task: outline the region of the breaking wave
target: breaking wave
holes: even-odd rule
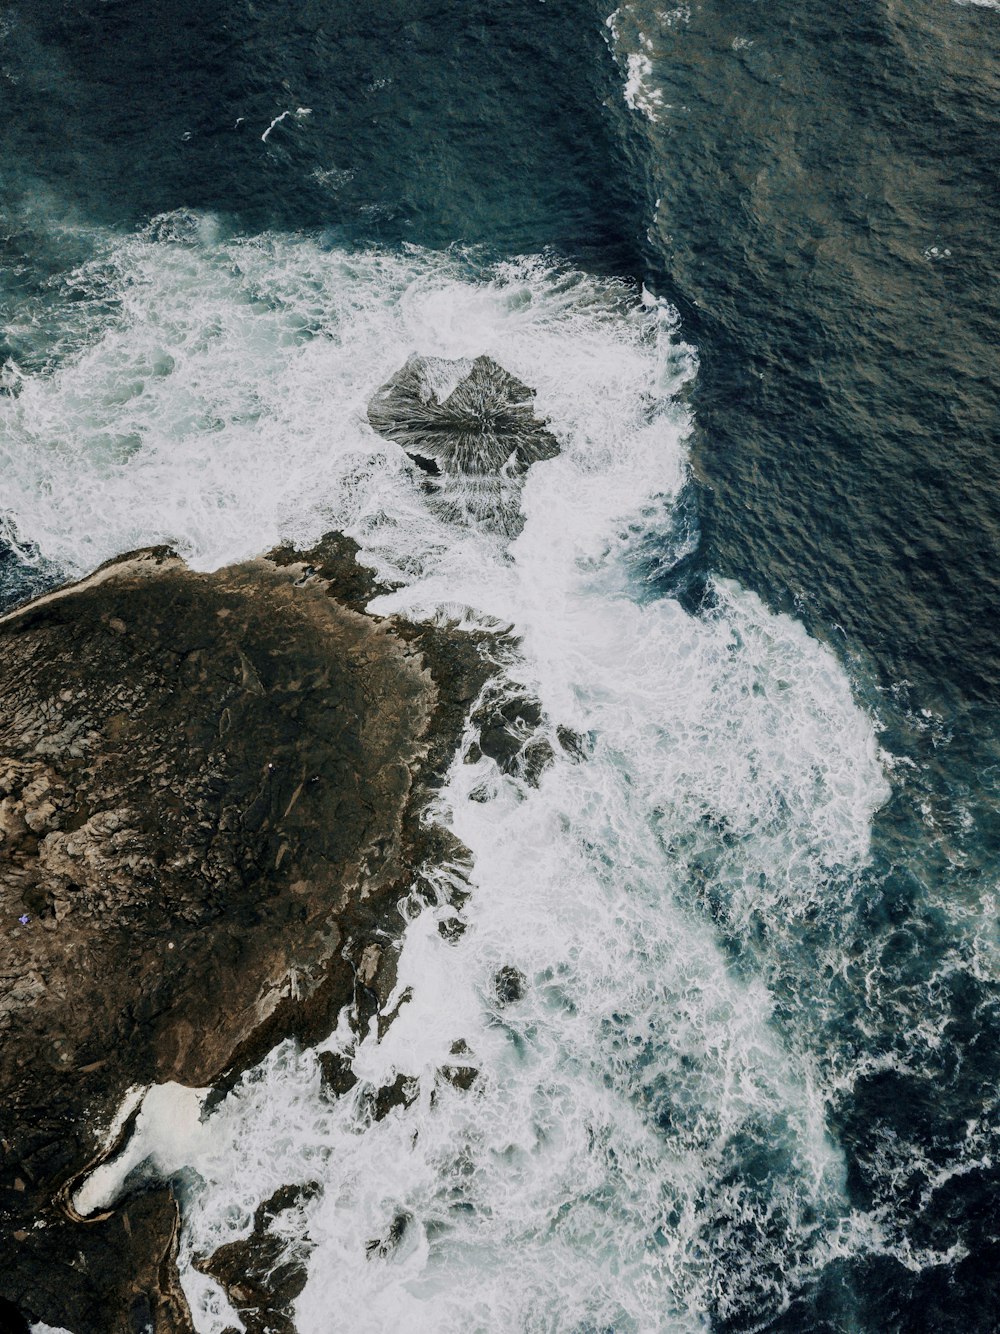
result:
[[[127,548],[168,541],[202,569],[341,528],[393,591],[371,609],[510,631],[503,673],[471,721],[436,811],[472,853],[472,863],[440,868],[404,900],[396,1020],[357,1032],[348,1015],[317,1051],[281,1045],[209,1114],[173,1120],[165,1137],[151,1105],[140,1155],[180,1183],[183,1278],[200,1330],[217,1334],[237,1320],[222,1292],[193,1262],[249,1231],[256,1208],[282,1186],[303,1188],[271,1225],[309,1275],[295,1308],[302,1333],[329,1330],[331,1310],[368,1329],[701,1330],[711,1318],[775,1312],[830,1255],[880,1243],[877,1224],[848,1207],[844,1159],[827,1121],[845,1067],[820,1052],[814,1036],[841,1002],[833,980],[850,965],[853,888],[868,859],[871,816],[889,794],[874,730],[831,652],[734,583],[712,581],[697,611],[663,592],[691,547],[686,390],[698,364],[662,300],[538,257],[495,263],[472,251],[347,252],[304,237],[227,238],[208,216],[162,216],[136,237],[96,236],[97,257],[72,273],[50,314],[61,357],[38,369],[10,369],[0,409],[7,532],[31,558],[71,575]],[[526,471],[516,537],[435,510],[403,448],[374,434],[366,414],[373,392],[413,354],[454,359],[488,357],[536,391],[532,408],[560,449]],[[483,750],[481,717],[507,703],[542,764],[501,764]],[[322,1083],[323,1050],[349,1064],[358,1083],[337,1098]],[[94,1204],[114,1197],[137,1149],[90,1186]],[[376,1116],[378,1091],[403,1087],[400,1105]]]

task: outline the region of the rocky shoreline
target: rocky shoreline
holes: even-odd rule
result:
[[[178,1208],[168,1187],[145,1190],[92,1220],[81,1220],[69,1202],[74,1186],[93,1163],[110,1152],[109,1129],[129,1090],[171,1080],[193,1087],[224,1088],[282,1038],[319,1039],[353,998],[359,1017],[370,1016],[392,989],[399,900],[420,867],[460,853],[449,831],[420,819],[454,752],[467,716],[492,671],[484,637],[365,613],[374,589],[351,541],[333,533],[307,553],[287,549],[210,574],[195,573],[165,547],[135,552],[0,619],[0,1213],[5,1244],[0,1252],[0,1331],[37,1320],[81,1334],[164,1334],[192,1329],[176,1270]],[[281,1314],[254,1276],[251,1258],[206,1257],[251,1327],[280,1327]]]

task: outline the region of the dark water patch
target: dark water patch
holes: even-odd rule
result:
[[[53,587],[63,581],[63,573],[50,562],[45,560],[32,548],[15,545],[4,539],[2,521],[0,521],[0,614]]]
[[[709,609],[711,603],[704,549],[702,542],[697,489],[690,483],[683,486],[678,496],[654,498],[630,531],[622,535],[625,546],[625,561],[640,597],[652,599],[667,597],[675,599],[692,614]]]
[[[793,1300],[787,1317],[774,1293],[758,1295],[736,1283],[736,1305],[713,1312],[717,1329],[876,1331],[945,1328],[993,1331],[983,1314],[996,1309],[995,1261],[1000,1215],[990,1191],[1000,1148],[1000,945],[997,929],[997,887],[1000,882],[1000,749],[994,709],[975,705],[949,724],[923,711],[908,712],[903,690],[896,692],[883,734],[893,791],[872,822],[871,860],[861,871],[815,865],[816,888],[803,901],[763,874],[748,887],[742,842],[723,824],[707,819],[685,847],[674,845],[687,864],[691,898],[711,920],[738,976],[764,982],[773,1001],[773,1022],[790,1048],[805,1053],[826,1092],[826,1129],[844,1154],[846,1210],[861,1226],[840,1248],[852,1261],[824,1260],[822,1248],[801,1270],[779,1237],[775,1243],[788,1282],[778,1295]]]
[[[500,9],[484,0],[458,8],[408,0],[363,7],[340,0],[302,3],[168,0],[154,11],[132,0],[67,6],[59,0],[35,0],[10,11],[5,48],[7,111],[0,127],[0,155],[9,197],[45,192],[92,219],[125,227],[180,206],[233,215],[245,229],[337,226],[350,239],[408,240],[432,246],[472,240],[512,252],[556,246],[606,269],[636,271],[641,214],[629,183],[611,149],[612,123],[604,104],[617,95],[618,73],[599,36],[604,15],[592,0],[557,6],[519,0]]]
[[[1000,465],[996,451],[1000,406],[995,373],[1000,292],[1000,220],[995,182],[1000,168],[1000,24],[993,13],[941,3],[804,6],[787,0],[763,7],[724,0],[667,20],[642,3],[621,23],[627,50],[635,49],[641,29],[652,41],[657,124],[646,124],[658,207],[650,236],[650,265],[680,302],[703,361],[696,399],[696,461],[704,483],[708,559],[823,633],[835,624],[875,658],[886,679],[919,679],[926,691],[994,698],[1000,682],[1000,654],[992,624],[1000,587]]]
[[[55,218],[49,213],[44,196],[29,202],[7,198],[0,207],[0,393],[17,393],[20,387],[20,372],[29,373],[48,368],[74,349],[66,340],[66,322],[53,313],[55,309],[81,300],[84,296],[67,282],[67,274],[94,255],[93,230],[65,217],[65,208],[58,207]],[[0,179],[4,175],[0,158]]]
[[[897,1259],[882,1256],[836,1261],[825,1270],[814,1290],[792,1302],[787,1312],[766,1326],[769,1334],[847,1334],[870,1330],[888,1334],[995,1334],[1000,1296],[1000,1247],[994,1241],[988,1254],[962,1259],[952,1266],[939,1265],[917,1273]]]
[[[728,883],[725,840],[705,847],[692,864],[694,884],[738,970],[767,979],[779,1027],[829,1070],[855,1069],[834,1103],[829,1127],[846,1155],[848,1199],[879,1225],[852,1260],[832,1260],[796,1290],[783,1316],[762,1303],[731,1315],[716,1311],[717,1327],[793,1331],[998,1329],[998,1216],[994,1179],[1000,1133],[995,887],[1000,879],[1000,650],[994,628],[1000,581],[1000,396],[993,367],[1000,342],[1000,221],[995,183],[1000,162],[1000,26],[995,13],[943,4],[804,7],[789,3],[753,7],[725,1],[662,13],[641,2],[619,13],[619,56],[644,51],[653,61],[645,86],[654,118],[633,116],[647,142],[655,212],[648,259],[660,289],[677,300],[702,362],[694,397],[703,562],[755,589],[832,644],[882,730],[880,739],[892,761],[893,795],[873,823],[871,865],[860,879],[832,877],[820,905],[783,938],[765,904],[748,920],[731,917],[742,886]]]

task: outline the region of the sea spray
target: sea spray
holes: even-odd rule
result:
[[[813,959],[793,948],[800,923],[865,864],[871,815],[886,794],[874,733],[831,654],[734,584],[716,583],[698,615],[646,588],[635,572],[650,513],[669,513],[686,484],[684,387],[697,365],[663,302],[539,258],[488,264],[473,253],[343,252],[304,238],[223,239],[205,218],[160,218],[140,236],[107,239],[103,255],[69,280],[91,300],[75,353],[3,401],[8,495],[19,533],[70,574],[126,547],[169,540],[201,568],[339,527],[395,590],[371,608],[509,631],[508,691],[537,699],[552,759],[539,773],[501,772],[471,722],[438,810],[474,855],[470,898],[460,910],[427,890],[404,901],[396,1020],[355,1034],[346,1015],[326,1046],[350,1061],[359,1083],[336,1100],[323,1089],[317,1053],[281,1045],[182,1143],[153,1150],[152,1169],[175,1176],[184,1206],[183,1277],[200,1330],[220,1334],[234,1314],[194,1261],[248,1231],[255,1208],[283,1185],[310,1187],[283,1222],[289,1255],[309,1268],[295,1316],[301,1331],[329,1331],[332,1319],[373,1329],[701,1329],[710,1316],[779,1309],[841,1233],[847,1212],[843,1159],[827,1129],[824,1072],[794,1015],[778,1022],[768,971],[807,975]],[[526,474],[523,531],[513,540],[435,515],[403,450],[373,434],[365,414],[372,392],[412,353],[455,359],[486,355],[537,391],[533,407],[561,448]],[[372,1094],[403,1075],[411,1101],[376,1120]],[[760,946],[735,959],[729,940],[752,923]],[[447,1077],[458,1052],[476,1078],[464,1088]],[[504,970],[524,979],[516,998],[504,1001]]]

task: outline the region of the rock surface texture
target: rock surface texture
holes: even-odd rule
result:
[[[178,1209],[168,1189],[143,1194],[95,1222],[78,1221],[65,1201],[86,1166],[107,1150],[107,1130],[129,1087],[165,1081],[218,1086],[290,1033],[308,1040],[329,1031],[363,973],[367,996],[380,989],[368,963],[399,930],[395,904],[420,864],[447,852],[449,836],[416,818],[453,750],[465,714],[489,672],[474,637],[367,616],[361,609],[371,591],[347,540],[333,535],[307,554],[284,551],[208,575],[193,572],[166,549],[138,552],[0,619],[0,1230],[0,1296],[31,1318],[83,1334],[183,1331],[191,1327],[174,1268]]]
[[[532,464],[558,455],[558,442],[533,412],[534,392],[488,356],[453,360],[415,355],[371,397],[368,407],[369,423],[378,434],[399,444],[426,475],[424,483],[443,518],[475,523],[514,536],[521,528],[520,495],[523,475]]]

